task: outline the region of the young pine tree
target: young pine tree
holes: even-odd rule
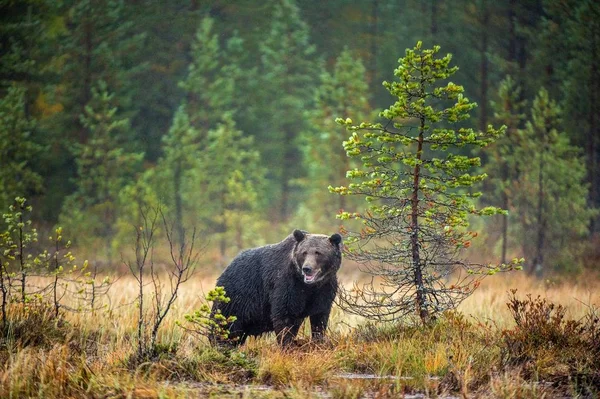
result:
[[[450,65],[451,54],[438,58],[439,46],[425,50],[420,42],[412,49],[408,49],[394,73],[397,78],[395,82],[384,82],[384,87],[398,100],[379,114],[383,123],[364,122],[355,126],[350,119],[337,119],[352,132],[352,136],[343,143],[349,157],[358,157],[363,166],[347,172],[348,177],[358,182],[331,189],[338,194],[364,196],[369,205],[365,212],[342,212],[339,216],[342,220],[355,219],[363,223],[361,231],[348,232],[349,258],[363,264],[374,279],[370,283],[342,295],[342,301],[352,311],[361,315],[382,320],[395,320],[415,313],[425,325],[438,313],[454,307],[474,290],[483,274],[492,274],[505,267],[470,263],[461,256],[477,234],[467,229],[469,216],[493,215],[503,211],[494,207],[478,209],[471,202],[481,194],[469,190],[473,184],[484,179],[487,175],[469,173],[471,168],[479,166],[479,158],[457,154],[456,150],[471,146],[484,147],[503,134],[503,128],[495,129],[489,126],[486,132],[478,132],[460,125],[476,105],[464,97],[462,86],[445,81],[458,70]]]
[[[570,144],[567,134],[560,129],[561,117],[561,110],[554,100],[550,100],[547,90],[541,89],[533,102],[531,117],[524,129],[518,131],[519,144],[514,153],[518,174],[514,196],[514,213],[519,216],[519,234],[529,271],[539,276],[550,271],[572,271],[578,269],[581,249],[579,242],[588,234],[590,221],[598,212],[594,209],[588,207],[586,203],[589,187],[585,182],[586,174],[585,162],[578,148]]]

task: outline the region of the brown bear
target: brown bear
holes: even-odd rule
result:
[[[342,258],[342,237],[338,234],[331,235],[311,234],[300,230],[296,230],[281,242],[243,251],[231,263],[217,280],[217,286],[222,286],[230,299],[230,303],[216,303],[213,307],[213,312],[219,309],[224,316],[236,316],[236,321],[229,325],[229,343],[242,344],[248,336],[255,336],[274,331],[280,344],[287,345],[293,342],[304,319],[309,316],[313,340],[322,340],[327,327],[330,311],[338,289],[338,283],[336,274],[340,267]]]

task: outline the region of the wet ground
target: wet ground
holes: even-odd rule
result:
[[[187,389],[192,396],[200,397],[232,399],[235,398],[262,398],[266,399],[285,398],[298,398],[306,396],[311,398],[328,399],[335,396],[323,387],[317,386],[300,390],[293,388],[278,388],[273,386],[263,385],[242,385],[220,384],[189,383],[187,384],[175,384],[180,388]],[[343,389],[344,385],[356,384],[362,381],[366,383],[358,396],[352,395],[350,396],[368,399],[379,397],[380,391],[376,390],[369,390],[368,386],[370,381],[376,381],[380,382],[387,381],[409,381],[413,379],[412,377],[401,377],[389,375],[383,375],[352,373],[341,373],[334,375],[331,382],[332,388],[338,392]],[[422,399],[431,397],[424,393],[395,393],[399,396],[389,396],[407,399]],[[458,397],[450,396],[436,396],[443,399],[458,399]],[[436,376],[431,380],[437,380]],[[334,397],[340,397],[338,394]]]

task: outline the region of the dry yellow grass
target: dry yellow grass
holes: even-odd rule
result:
[[[491,369],[499,357],[498,349],[490,350],[484,338],[461,337],[461,320],[444,324],[432,330],[394,333],[378,332],[375,339],[365,339],[353,332],[353,327],[363,324],[363,320],[334,309],[331,322],[331,344],[321,347],[310,345],[291,350],[281,350],[272,336],[249,340],[240,351],[228,357],[208,347],[205,341],[185,333],[175,322],[200,306],[206,293],[214,287],[215,277],[197,275],[182,286],[177,301],[161,327],[158,341],[164,346],[172,346],[178,350],[164,359],[130,368],[128,361],[134,351],[137,314],[135,302],[138,291],[136,281],[129,275],[116,279],[109,293],[110,310],[94,314],[78,313],[66,315],[71,330],[62,341],[45,348],[17,348],[2,359],[3,366],[0,372],[0,393],[4,396],[25,397],[40,393],[47,397],[65,396],[84,397],[90,393],[121,397],[175,397],[208,392],[203,384],[240,383],[268,384],[274,387],[274,392],[263,392],[265,397],[279,397],[276,390],[285,389],[287,397],[315,396],[315,386],[328,390],[335,397],[358,397],[366,391],[377,392],[383,397],[393,397],[400,392],[439,390],[440,380],[431,380],[430,376],[453,375],[457,382],[447,385],[466,395],[468,387],[488,379],[487,393],[503,397],[537,395],[535,385],[518,375],[517,382],[510,382],[512,375],[495,372]],[[506,304],[510,289],[517,289],[520,297],[540,295],[567,307],[569,318],[579,319],[588,309],[587,304],[600,304],[600,294],[595,281],[555,283],[530,279],[521,272],[488,277],[476,292],[459,306],[466,321],[492,321],[499,329],[511,327],[512,323]],[[339,374],[345,372],[362,372],[377,375],[403,377],[395,380],[376,380],[366,383],[340,379]],[[181,380],[191,380],[202,385],[188,386]],[[306,328],[300,341],[309,339]],[[165,385],[164,380],[172,380],[177,382]]]
[[[514,273],[488,277],[471,297],[467,298],[458,308],[462,313],[479,321],[491,321],[500,327],[510,326],[512,321],[506,304],[510,290],[517,289],[519,296],[531,295],[535,297],[539,295],[566,307],[568,317],[576,319],[582,317],[588,309],[587,305],[593,304],[600,305],[600,288],[596,282],[578,283],[553,283],[547,280],[542,281],[529,278],[523,273]],[[131,346],[131,335],[136,325],[137,315],[135,303],[138,287],[135,280],[129,276],[124,276],[117,279],[109,292],[111,311],[94,315],[83,313],[69,314],[68,317],[73,323],[91,331],[111,332],[112,341],[107,345],[125,349]],[[161,341],[168,342],[179,341],[185,333],[176,324],[176,320],[183,320],[184,315],[198,308],[203,301],[204,295],[215,286],[216,277],[195,276],[181,287],[178,298],[163,325],[159,337]],[[330,328],[333,332],[348,333],[348,326],[355,326],[365,322],[358,317],[346,314],[337,309],[333,311]],[[122,356],[113,353],[105,360],[112,364],[122,360]],[[434,365],[437,361],[435,357],[429,361]],[[183,342],[188,343],[194,339],[189,338]]]

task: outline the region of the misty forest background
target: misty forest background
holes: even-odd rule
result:
[[[399,58],[420,39],[428,48],[438,43],[460,69],[453,78],[479,106],[464,126],[485,130],[488,124],[508,126],[505,136],[476,155],[482,157],[482,170],[491,176],[481,186],[481,205],[495,205],[509,210],[509,216],[493,216],[473,228],[480,232],[475,252],[479,258],[505,260],[513,256],[526,257],[525,270],[540,275],[579,273],[599,267],[600,197],[600,3],[590,0],[421,1],[346,0],[198,1],[93,0],[89,1],[1,0],[0,11],[0,209],[5,212],[16,196],[25,196],[33,207],[34,224],[44,233],[59,225],[85,256],[107,266],[119,265],[122,252],[129,248],[144,207],[162,204],[180,237],[198,228],[206,265],[223,265],[243,248],[280,240],[295,228],[330,234],[341,229],[335,213],[365,208],[364,199],[332,195],[327,187],[346,184],[346,171],[356,165],[346,155],[341,144],[350,134],[333,120],[350,116],[355,123],[378,120],[378,113],[393,101],[381,83],[392,79]]]

